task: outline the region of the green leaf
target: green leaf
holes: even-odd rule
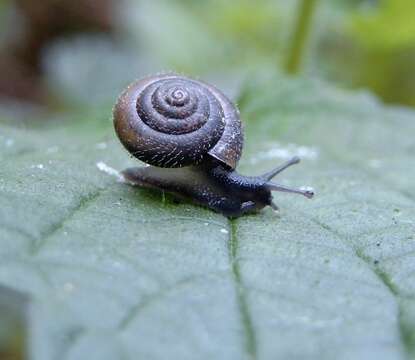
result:
[[[352,18],[352,31],[360,41],[370,48],[376,48],[384,50],[390,49],[391,50],[404,47],[413,47],[415,42],[415,23],[413,20],[413,14],[415,10],[415,5],[413,1],[409,0],[383,0],[371,11],[355,14]]]
[[[253,79],[244,88],[240,98],[241,112],[245,120],[246,144],[240,168],[242,173],[259,174],[294,154],[302,155],[304,162],[281,176],[280,182],[295,186],[312,185],[318,194],[312,201],[286,194],[276,194],[275,199],[282,209],[279,217],[268,208],[259,214],[230,221],[220,215],[190,204],[175,204],[158,193],[129,187],[97,169],[97,162],[118,169],[134,164],[115,138],[109,118],[110,109],[53,122],[42,128],[1,126],[0,211],[0,283],[29,294],[33,301],[32,351],[35,359],[338,359],[410,359],[415,357],[415,238],[414,153],[415,113],[407,109],[384,107],[367,94],[351,95],[316,81],[287,79],[276,76],[263,80]]]

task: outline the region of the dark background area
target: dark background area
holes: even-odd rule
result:
[[[246,80],[253,71],[266,74],[269,69],[321,78],[337,83],[339,87],[371,90],[387,103],[415,105],[415,23],[413,19],[415,4],[412,0],[319,0],[300,1],[262,0],[257,1],[243,0],[234,1],[218,0],[195,1],[191,0],[125,1],[103,0],[46,0],[41,2],[30,0],[5,0],[0,5],[0,96],[2,105],[18,101],[40,104],[54,110],[74,106],[94,106],[100,102],[111,103],[121,88],[133,79],[153,72],[174,71],[208,79],[216,83],[232,95],[236,93],[240,83]]]

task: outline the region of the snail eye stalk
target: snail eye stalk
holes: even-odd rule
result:
[[[260,176],[262,178],[268,181],[275,177],[277,175],[293,165],[297,164],[300,162],[300,158],[296,156],[286,162],[272,170]]]
[[[310,190],[306,190],[298,189],[287,187],[283,185],[277,184],[271,182],[267,182],[266,185],[267,188],[272,191],[276,191],[283,192],[299,194],[304,196],[310,199],[314,196],[314,191]]]

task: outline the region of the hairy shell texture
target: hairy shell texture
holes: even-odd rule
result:
[[[208,156],[215,158],[234,170],[241,155],[243,143],[243,134],[238,111],[228,98],[224,94],[214,87],[205,83],[177,75],[161,75],[144,78],[131,84],[120,96],[114,109],[114,124],[116,132],[121,142],[130,153],[138,159],[151,165],[162,167],[180,167],[199,164]]]

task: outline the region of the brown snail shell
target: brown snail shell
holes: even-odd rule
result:
[[[207,155],[215,158],[230,168],[234,170],[241,155],[243,140],[242,128],[238,110],[224,94],[214,87],[205,83],[177,75],[170,74],[148,77],[132,83],[120,96],[114,108],[114,126],[120,140],[130,153],[140,160],[152,165],[160,167],[180,167],[200,164]]]

